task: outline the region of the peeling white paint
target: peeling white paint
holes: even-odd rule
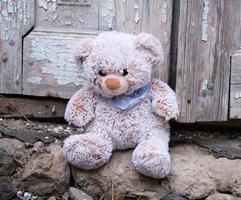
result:
[[[8,38],[8,32],[10,32],[14,29],[15,29],[19,30],[23,25],[26,26],[29,24],[32,14],[31,3],[29,3],[29,0],[23,0],[19,1],[7,0],[9,1],[4,1],[3,0],[4,4],[1,4],[0,17],[3,22],[1,28],[2,34],[5,40]]]
[[[41,77],[37,76],[32,76],[34,77],[29,77],[27,80],[27,82],[35,84],[40,84],[42,79]]]
[[[161,14],[160,12],[161,18],[161,22],[163,23],[167,23],[168,8],[168,4],[166,0],[165,2],[163,2],[161,9]]]
[[[14,79],[14,83],[20,82],[20,73],[18,73]]]
[[[28,5],[26,1],[27,0],[23,0],[22,10],[23,10],[22,20],[24,25],[26,26],[28,21],[28,17],[29,13],[28,15],[29,10],[28,9]]]
[[[52,0],[52,3],[49,4],[49,10],[54,12],[54,10],[55,12],[58,6],[56,0]],[[50,2],[51,0],[48,1]]]
[[[235,94],[235,99],[237,100],[241,99],[241,92],[239,92]]]
[[[3,31],[3,40],[9,40],[9,31],[6,27]]]
[[[202,33],[201,40],[203,41],[207,41],[208,39],[208,22],[209,6],[209,0],[204,0],[204,6],[202,20]]]
[[[46,0],[38,0],[39,7],[41,8],[41,7],[45,9],[46,11],[48,8],[48,1]]]
[[[2,16],[7,17],[8,17],[8,13],[7,10],[2,10]]]
[[[59,0],[56,2],[60,5],[69,5],[84,6],[91,6],[92,1],[90,0]]]
[[[201,88],[201,90],[206,90],[208,85],[208,80],[203,80]]]
[[[134,7],[134,20],[136,24],[138,24],[140,19],[139,17],[139,13],[138,9],[139,11],[139,6],[136,4]]]
[[[101,4],[99,8],[99,20],[100,28],[103,29],[111,30],[114,29],[114,11],[114,4],[113,0],[103,0],[100,2]]]
[[[30,56],[35,62],[39,61],[42,65],[41,69],[43,74],[39,74],[39,76],[48,77],[54,78],[57,82],[58,85],[62,85],[73,84],[78,86],[83,84],[83,79],[79,77],[81,75],[78,68],[75,63],[74,56],[76,54],[78,47],[78,42],[76,42],[76,39],[65,37],[67,36],[41,36],[32,39],[31,48],[31,52],[32,52]]]
[[[52,17],[52,22],[54,22],[58,19],[59,15],[56,13],[54,13]]]
[[[57,7],[58,7],[57,2],[56,0],[38,0],[39,9],[40,8],[42,8],[46,10],[53,11],[53,12],[56,11]]]
[[[15,8],[12,1],[10,0],[9,0],[7,6],[8,13],[13,13],[15,9]]]
[[[82,16],[79,17],[79,21],[82,25],[84,22],[84,17]]]

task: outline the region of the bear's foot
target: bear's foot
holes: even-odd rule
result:
[[[99,167],[103,165],[108,161],[111,156],[112,150],[112,142],[102,135],[92,134],[82,134],[80,135],[75,135],[71,136],[65,140],[64,144],[63,149],[64,154],[69,163],[79,168],[86,169],[94,169]]]
[[[144,175],[149,176],[155,178],[163,178],[169,174],[171,165],[170,156],[169,154],[167,145],[162,145],[162,143],[154,140],[147,140],[140,143],[133,152],[132,161],[137,171]]]

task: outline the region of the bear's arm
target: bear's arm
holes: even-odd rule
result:
[[[65,112],[65,120],[75,125],[80,127],[84,126],[88,123],[92,121],[95,117],[95,108],[97,100],[97,99],[92,90],[90,89],[81,89],[75,93],[70,99],[67,105]]]
[[[151,92],[152,105],[153,111],[158,115],[162,117],[166,120],[170,120],[172,118],[178,119],[177,118],[179,114],[177,101],[175,93],[168,85],[160,80],[156,79],[153,78],[151,81],[151,89],[150,94]]]

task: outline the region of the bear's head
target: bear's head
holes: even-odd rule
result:
[[[140,88],[146,85],[150,82],[153,68],[159,65],[163,60],[163,52],[161,44],[155,37],[150,34],[145,33],[141,33],[138,35],[134,35],[125,33],[113,32],[107,32],[99,35],[94,39],[87,40],[83,41],[80,45],[79,51],[76,57],[77,63],[83,67],[83,73],[88,82],[89,87],[93,88],[95,92],[105,97],[109,98],[123,94],[128,95]]]

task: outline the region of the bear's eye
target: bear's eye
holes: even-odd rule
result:
[[[103,77],[107,75],[106,73],[105,73],[101,70],[99,70],[98,74]]]
[[[128,70],[127,69],[123,69],[122,76],[126,76],[128,74]]]

